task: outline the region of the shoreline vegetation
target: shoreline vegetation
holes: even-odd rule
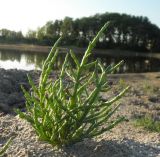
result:
[[[26,44],[45,45],[50,46],[63,34],[64,38],[61,44],[64,46],[68,46],[73,45],[79,47],[86,47],[99,30],[107,21],[111,22],[109,29],[110,34],[105,31],[99,41],[97,41],[96,48],[105,49],[109,49],[116,48],[129,50],[134,51],[139,51],[143,53],[146,52],[160,52],[160,28],[151,22],[147,17],[139,16],[133,16],[125,14],[113,13],[106,12],[102,14],[96,14],[92,16],[80,18],[78,19],[74,19],[70,17],[66,17],[62,20],[48,21],[45,25],[41,26],[36,30],[29,30],[24,36],[21,31],[17,32],[11,30],[5,29],[0,29],[0,43],[8,43],[17,44],[19,43]]]
[[[117,56],[128,57],[149,57],[153,58],[160,59],[160,53],[158,52],[145,52],[131,51],[127,50],[113,49],[94,49],[93,52],[94,54],[103,55]],[[0,51],[6,50],[11,51],[28,52],[33,53],[31,52],[44,53],[48,54],[52,47],[50,46],[45,46],[29,44],[4,44],[0,43]],[[80,53],[82,54],[84,53],[86,48],[80,48],[75,46],[72,46],[68,47],[61,47],[60,49],[60,53],[67,53],[71,48],[75,53],[80,54]]]

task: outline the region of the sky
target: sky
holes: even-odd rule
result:
[[[10,30],[21,31],[25,34],[30,29],[35,30],[39,27],[43,26],[46,22],[51,20],[53,21],[57,19],[62,19],[67,16],[74,18],[72,19],[89,16],[99,13],[112,12],[124,13],[132,15],[140,16],[144,16],[148,17],[150,21],[160,27],[160,0],[0,0],[0,29],[5,28]]]

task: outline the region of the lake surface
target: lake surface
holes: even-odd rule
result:
[[[136,52],[135,55],[131,55],[127,56],[126,55],[122,56],[123,55],[101,54],[95,54],[90,57],[90,61],[93,60],[94,60],[99,57],[106,67],[107,66],[111,64],[115,64],[122,60],[124,60],[124,64],[117,72],[121,73],[122,72],[153,72],[160,71],[160,57],[153,57],[149,55],[143,56],[145,55],[138,55]],[[36,69],[38,70],[42,68],[43,63],[47,56],[47,54],[46,53],[34,52],[22,52],[16,51],[0,50],[0,68],[11,69],[15,69],[31,70]],[[60,65],[61,66],[64,60],[65,55],[64,53],[60,53],[57,61],[53,68],[57,69]],[[77,55],[80,60],[82,56],[81,54],[77,54]]]
[[[42,65],[44,61],[47,56],[48,55],[43,53],[29,52],[24,52],[5,50],[0,50],[0,68],[9,69],[21,69],[26,70],[41,69]]]

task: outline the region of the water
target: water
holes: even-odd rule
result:
[[[95,60],[96,58],[100,58],[106,67],[107,66],[111,64],[115,64],[122,60],[124,60],[124,65],[117,71],[120,72],[151,72],[160,71],[160,57],[155,57],[147,55],[139,55],[135,53],[135,55],[124,55],[123,57],[120,55],[114,55],[110,53],[111,54],[100,54],[92,55],[89,60]],[[46,53],[34,52],[25,52],[2,50],[0,52],[0,68],[11,69],[15,69],[31,70],[36,69],[38,70],[42,68],[43,63],[47,56],[47,54]],[[64,60],[65,54],[61,52],[54,67],[56,69],[60,66],[61,66]],[[82,55],[78,54],[77,53],[77,56],[80,60],[82,57]]]
[[[42,65],[44,61],[47,56],[48,55],[43,53],[29,52],[22,52],[16,51],[0,50],[0,68],[9,69],[17,69],[30,70],[37,69],[37,70],[41,69]]]

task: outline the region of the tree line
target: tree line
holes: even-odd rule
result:
[[[63,34],[64,38],[62,45],[64,46],[68,45],[71,46],[86,47],[91,40],[96,34],[99,30],[107,21],[111,21],[110,28],[109,26],[109,31],[104,32],[97,44],[97,48],[104,48],[113,49],[113,48],[130,50],[143,51],[160,51],[160,28],[154,24],[151,23],[147,17],[137,16],[133,16],[125,14],[113,13],[106,13],[102,14],[95,14],[94,16],[78,18],[79,19],[73,19],[69,17],[66,17],[62,20],[48,21],[44,26],[40,27],[36,30],[29,30],[24,37],[21,32],[16,32],[4,29],[0,30],[0,42],[19,42],[36,44],[45,45],[51,45],[58,39],[61,34]]]

